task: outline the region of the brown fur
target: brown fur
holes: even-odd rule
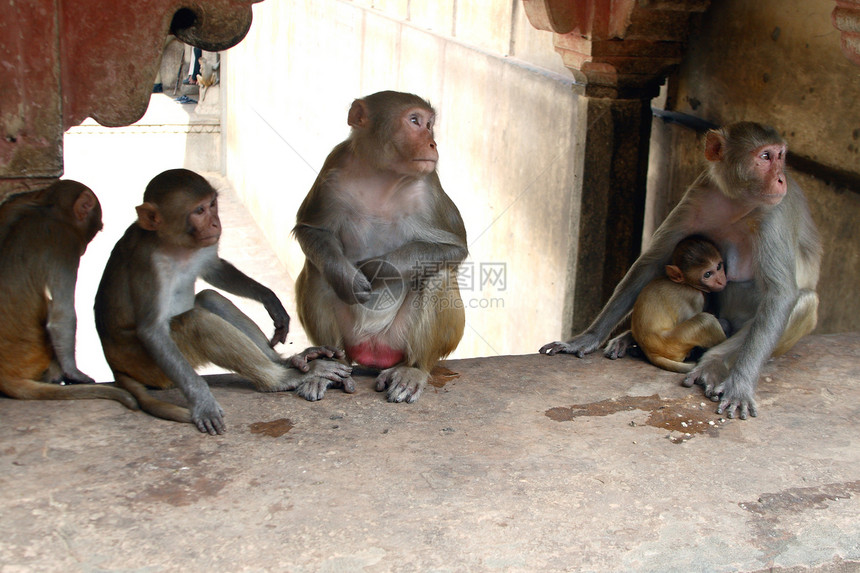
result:
[[[61,385],[53,383],[63,379],[74,382],[93,382],[89,377],[77,370],[74,354],[75,328],[74,293],[79,261],[89,242],[101,228],[101,210],[96,197],[88,187],[73,181],[60,181],[46,189],[17,196],[0,206],[0,315],[3,319],[0,323],[0,392],[17,399],[60,400],[104,398],[119,401],[131,410],[139,407],[133,397],[123,390],[109,386],[92,384]]]

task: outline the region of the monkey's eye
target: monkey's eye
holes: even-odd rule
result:
[[[420,123],[420,119],[417,115],[413,115],[411,116],[410,117],[410,121],[414,124],[420,126],[421,122]]]
[[[708,271],[704,273],[703,278],[707,279],[711,278],[711,277],[713,273],[712,271]]]
[[[723,262],[722,261],[717,264],[717,271],[722,270],[723,266]]]

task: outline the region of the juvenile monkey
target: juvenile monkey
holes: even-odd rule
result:
[[[76,318],[74,303],[79,262],[89,243],[102,227],[101,208],[95,195],[87,186],[74,181],[58,181],[46,189],[15,196],[0,206],[0,348],[0,392],[12,398],[25,399],[79,399],[102,398],[117,400],[130,409],[137,409],[137,402],[127,391],[110,386],[93,384],[93,379],[78,369],[75,358]],[[76,383],[63,386],[51,382]]]
[[[704,311],[707,293],[721,292],[726,287],[726,276],[723,258],[713,243],[699,236],[692,236],[684,239],[675,247],[670,264],[665,266],[666,276],[651,281],[640,293],[633,307],[631,322],[631,334],[651,363],[661,368],[676,372],[690,372],[696,364],[684,361],[694,347],[709,348],[726,340],[726,334],[716,316]]]
[[[802,190],[785,171],[786,143],[775,129],[755,123],[739,122],[706,134],[705,155],[709,165],[655,232],[649,248],[636,260],[595,320],[584,332],[567,342],[556,341],[545,345],[539,351],[546,354],[569,353],[579,356],[594,351],[629,312],[642,288],[661,273],[678,241],[691,234],[701,234],[714,242],[726,258],[728,273],[726,287],[718,296],[721,319],[727,320],[734,335],[708,351],[682,382],[687,386],[700,384],[709,398],[720,403],[716,412],[743,418],[756,415],[755,390],[764,361],[785,352],[816,326],[818,299],[815,289],[819,278],[821,243]],[[606,355],[612,358],[623,356],[632,338],[626,333],[608,342]]]
[[[216,192],[204,178],[190,170],[176,169],[163,172],[151,180],[144,193],[144,202],[136,208],[138,217],[115,246],[107,264],[95,300],[95,318],[104,353],[118,385],[133,393],[144,411],[164,419],[194,423],[202,433],[219,434],[225,430],[223,412],[203,378],[193,368],[211,362],[249,379],[261,391],[288,391],[309,380],[324,379],[348,385],[350,368],[338,362],[309,359],[344,356],[333,348],[310,348],[284,362],[272,347],[286,340],[290,317],[275,294],[218,256],[218,243],[221,233]],[[269,341],[257,325],[226,298],[210,288],[195,295],[195,280],[199,277],[216,287],[263,304],[274,322],[275,334]],[[176,384],[189,401],[190,410],[155,399],[144,387],[166,388]]]
[[[298,212],[294,233],[307,258],[296,284],[299,317],[312,342],[345,348],[348,360],[381,371],[376,380],[377,391],[388,390],[387,399],[393,402],[415,402],[425,388],[432,365],[455,349],[463,334],[465,315],[456,280],[457,265],[467,256],[466,230],[458,209],[443,190],[436,172],[438,153],[433,131],[436,113],[426,100],[412,94],[384,91],[354,101],[348,113],[349,137],[333,149]],[[296,389],[310,401],[322,398],[326,389],[325,379]]]

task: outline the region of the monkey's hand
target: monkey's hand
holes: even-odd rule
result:
[[[95,380],[86,374],[75,368],[71,368],[62,372],[62,376],[60,381],[64,384],[91,384],[95,383]]]
[[[316,401],[322,399],[327,389],[332,387],[341,388],[347,393],[355,393],[355,384],[351,376],[351,367],[339,362],[327,360],[314,360],[309,366],[307,373],[301,376],[295,389],[297,394],[310,401]]]
[[[629,349],[633,348],[637,344],[632,334],[632,331],[629,330],[610,340],[605,347],[604,352],[605,357],[613,360],[624,357]]]
[[[327,265],[324,273],[326,280],[341,300],[350,305],[367,302],[370,298],[372,288],[370,282],[362,272],[352,264],[347,263],[338,263],[334,262]]]
[[[275,296],[275,300],[265,306],[273,322],[275,329],[273,336],[269,342],[270,347],[274,347],[279,343],[285,343],[289,331],[290,317],[280,301]]]
[[[322,357],[329,358],[341,359],[345,358],[345,352],[332,346],[315,346],[308,348],[301,352],[290,357],[286,360],[286,364],[303,372],[307,372],[310,369],[309,362]]]
[[[754,385],[741,380],[737,373],[729,373],[723,361],[714,359],[708,360],[706,355],[699,363],[685,378],[682,383],[686,388],[696,384],[703,387],[705,395],[713,401],[720,401],[716,413],[721,414],[726,413],[727,417],[734,418],[740,408],[739,418],[747,419],[748,415],[757,416],[757,408],[754,398]]]
[[[223,410],[211,394],[207,397],[201,397],[194,402],[190,409],[192,422],[196,425],[199,431],[212,435],[223,434],[226,430],[226,426],[223,419]]]
[[[600,344],[600,339],[594,334],[586,332],[567,342],[558,341],[547,344],[540,348],[539,352],[543,354],[552,355],[562,353],[573,354],[580,358],[584,357],[584,355],[592,352],[598,348]]]

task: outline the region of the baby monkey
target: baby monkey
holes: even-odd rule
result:
[[[637,298],[632,311],[631,326],[632,335],[651,363],[666,370],[687,373],[695,367],[695,363],[683,361],[695,347],[709,348],[726,340],[727,334],[720,321],[712,314],[704,312],[707,293],[723,291],[727,282],[725,268],[722,256],[714,244],[702,236],[694,235],[681,240],[673,251],[670,264],[665,266],[666,276],[651,281],[642,291]]]

